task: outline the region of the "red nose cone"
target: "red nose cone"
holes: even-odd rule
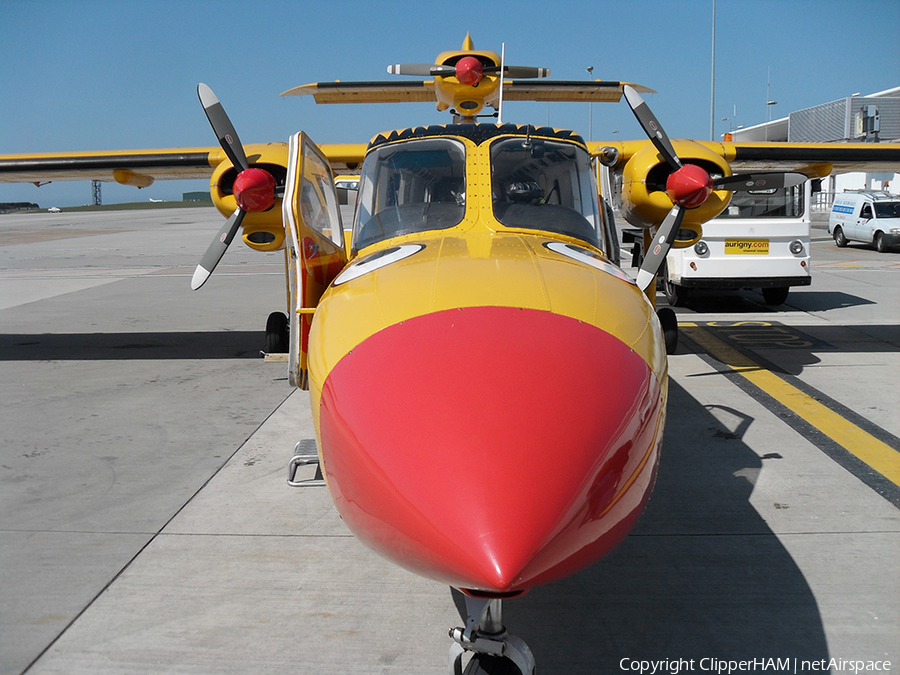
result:
[[[704,203],[713,189],[713,182],[707,171],[697,165],[687,164],[668,177],[666,187],[667,193],[674,203],[679,204],[687,208],[696,208]]]
[[[268,210],[275,204],[275,180],[269,172],[258,168],[248,168],[238,174],[233,187],[234,196],[239,207],[243,210],[249,212],[260,212]]]
[[[479,83],[483,76],[483,64],[475,57],[468,56],[460,59],[456,65],[456,77],[461,84],[473,86]]]
[[[371,336],[338,363],[325,382],[319,411],[324,468],[334,500],[345,522],[362,541],[396,563],[419,574],[454,586],[498,592],[523,589],[568,575],[603,556],[624,537],[644,506],[655,472],[662,401],[660,387],[644,361],[625,344],[592,325],[548,312],[498,307],[475,307],[442,311],[398,323]]]

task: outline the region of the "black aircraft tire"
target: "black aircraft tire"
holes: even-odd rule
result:
[[[485,654],[475,654],[465,668],[463,675],[522,675],[517,666],[510,660],[504,657]]]
[[[288,353],[289,337],[289,326],[287,316],[281,312],[272,312],[268,318],[266,328],[266,337],[265,352],[269,354],[275,354]]]
[[[671,308],[664,307],[657,310],[657,315],[663,330],[667,356],[675,353],[677,349],[678,339],[678,332],[677,317],[675,313]]]

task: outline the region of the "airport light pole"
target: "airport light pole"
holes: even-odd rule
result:
[[[714,141],[715,99],[715,48],[716,26],[716,0],[713,0],[712,23],[711,78],[711,98],[710,125],[709,140]]]
[[[592,112],[592,100],[589,104],[589,141],[592,140],[592,123],[593,119]],[[594,67],[592,66],[588,66],[586,69],[590,81]]]

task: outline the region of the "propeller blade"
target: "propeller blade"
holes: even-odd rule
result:
[[[435,75],[437,70],[441,70],[440,74],[450,76],[455,75],[455,68],[452,66],[438,66],[434,64],[417,63],[409,63],[407,64],[395,64],[387,66],[387,73],[395,75],[407,75],[421,77],[426,77]]]
[[[657,119],[642,98],[632,86],[625,84],[622,89],[628,103],[638,121],[653,144],[673,170],[678,170],[682,165],[675,152],[671,142]]]
[[[197,290],[205,283],[223,256],[238,230],[245,215],[244,211],[238,207],[227,220],[208,248],[194,272],[191,283],[192,290]]]
[[[213,130],[221,146],[234,166],[241,171],[245,170],[250,167],[243,148],[234,128],[223,107],[211,89],[211,88],[201,82],[198,86],[198,96]]]
[[[797,172],[773,172],[769,173],[741,174],[713,180],[717,189],[726,189],[737,192],[744,191],[765,190],[791,187],[802,184],[808,177],[804,174]]]
[[[645,252],[644,259],[638,274],[636,282],[641,291],[645,291],[653,281],[662,264],[665,260],[669,249],[674,241],[686,210],[683,206],[676,204],[666,216],[652,239],[649,251]]]
[[[457,72],[457,66],[441,65],[432,65],[427,74],[433,77],[449,77],[456,76]]]
[[[525,79],[544,78],[549,77],[551,73],[550,69],[545,68],[521,66],[505,66],[504,76],[516,79]],[[491,67],[485,67],[484,72],[489,73],[499,72],[501,66],[495,66]]]

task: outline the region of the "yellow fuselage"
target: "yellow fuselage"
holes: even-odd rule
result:
[[[512,138],[525,143],[540,141],[532,129],[510,128],[508,134],[491,125],[492,133],[454,136],[465,148],[465,205],[463,219],[453,227],[392,236],[362,248],[319,300],[309,339],[309,378],[313,414],[319,436],[322,467],[337,506],[347,524],[366,543],[390,559],[418,573],[460,587],[507,593],[562,577],[606,554],[627,532],[643,508],[654,479],[662,433],[667,385],[665,348],[656,314],[643,292],[591,242],[558,233],[550,220],[544,228],[507,228],[495,217],[499,180],[492,168],[491,145]],[[415,140],[414,129],[382,137],[380,147]],[[563,143],[578,145],[580,140],[545,130]],[[360,200],[365,201],[367,169],[363,167]],[[356,222],[355,241],[366,223]]]

